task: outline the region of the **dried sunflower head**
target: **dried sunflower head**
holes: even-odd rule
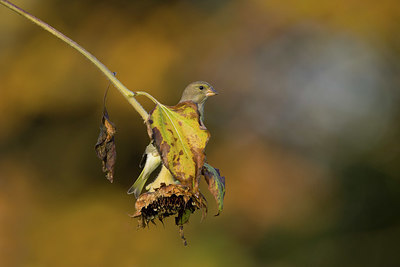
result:
[[[153,192],[148,192],[140,195],[135,204],[136,212],[132,217],[139,219],[139,227],[142,228],[146,227],[151,222],[155,224],[154,220],[159,219],[162,223],[164,218],[176,215],[175,222],[179,227],[179,231],[185,247],[187,243],[183,233],[183,224],[187,223],[191,214],[197,209],[201,209],[203,212],[203,218],[207,212],[207,204],[205,198],[200,192],[194,193],[192,191],[189,187],[179,184],[172,184],[167,186],[163,184]]]
[[[146,227],[150,221],[154,223],[154,219],[158,219],[162,222],[164,218],[176,215],[175,220],[176,225],[182,225],[188,222],[191,213],[198,209],[203,209],[203,216],[205,216],[207,209],[207,204],[205,199],[201,193],[193,193],[189,187],[178,184],[176,185],[172,184],[167,186],[164,184],[153,192],[148,192],[140,195],[135,204],[136,212],[132,217],[139,219],[139,227]]]

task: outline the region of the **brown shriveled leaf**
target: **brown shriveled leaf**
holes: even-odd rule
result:
[[[204,217],[207,211],[207,206],[205,198],[199,193],[194,194],[189,187],[182,185],[167,185],[163,184],[160,188],[156,189],[155,192],[150,192],[140,195],[135,204],[136,213],[132,217],[139,219],[139,227],[146,227],[150,222],[154,222],[155,218],[161,221],[165,218],[171,216],[176,215],[175,220],[176,225],[182,225],[188,222],[191,213],[198,209],[202,209]]]
[[[104,108],[103,115],[100,127],[100,132],[95,148],[97,155],[102,161],[102,169],[105,173],[107,179],[111,182],[113,182],[114,167],[116,160],[116,148],[115,143],[114,136],[116,132],[116,129],[114,125],[109,119],[108,113],[105,107]]]
[[[218,207],[218,212],[216,216],[220,214],[220,213],[223,209],[223,202],[225,194],[225,177],[221,176],[219,170],[213,167],[206,163],[205,163],[202,169],[202,173],[205,178],[208,185],[208,188],[213,195],[217,203]]]
[[[205,155],[204,150],[210,136],[208,130],[200,124],[199,114],[196,103],[189,101],[170,107],[165,106],[159,103],[156,106],[151,112],[147,123],[149,136],[154,142],[161,156],[163,163],[170,171],[174,178],[180,181],[183,185],[191,187],[194,191],[198,191],[198,178],[205,161]]]

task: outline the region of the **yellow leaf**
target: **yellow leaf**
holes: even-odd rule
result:
[[[165,106],[159,103],[156,106],[151,112],[148,121],[147,119],[148,132],[159,152],[164,165],[168,168],[173,176],[183,184],[191,187],[197,190],[198,184],[198,178],[205,161],[205,156],[204,151],[210,135],[207,129],[200,124],[199,114],[197,106],[193,101],[183,102],[171,107]]]

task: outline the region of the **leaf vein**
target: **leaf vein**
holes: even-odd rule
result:
[[[179,138],[179,140],[182,145],[182,147],[187,157],[190,158],[190,156],[186,149],[185,145],[184,144],[182,136],[181,138],[180,130],[179,132],[175,124],[169,115],[168,112],[168,111],[172,112],[162,105],[159,106],[161,107],[168,118],[173,126],[173,127]]]

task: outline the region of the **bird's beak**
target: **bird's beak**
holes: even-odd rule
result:
[[[211,87],[207,90],[206,95],[207,97],[216,95],[219,93],[212,87]]]

